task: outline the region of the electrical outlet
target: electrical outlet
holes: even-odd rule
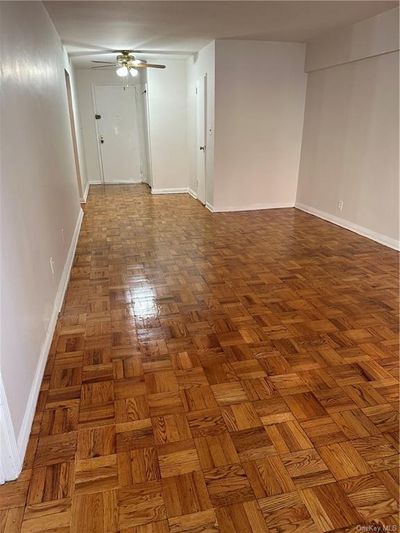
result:
[[[343,206],[344,204],[343,200],[339,200],[338,203],[338,208],[341,212],[343,210]]]
[[[53,257],[50,257],[49,260],[51,270],[53,277],[55,274],[55,263]]]

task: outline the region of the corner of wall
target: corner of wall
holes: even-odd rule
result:
[[[16,479],[20,473],[22,468],[22,462],[15,435],[15,431],[12,422],[3,381],[0,373],[0,484],[3,484],[4,482]]]

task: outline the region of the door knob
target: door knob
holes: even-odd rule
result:
[[[102,136],[100,136],[100,143],[103,144],[104,142],[104,137]]]

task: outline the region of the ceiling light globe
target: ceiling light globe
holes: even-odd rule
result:
[[[129,71],[132,77],[136,77],[138,74],[139,73],[137,69],[131,68],[130,67]]]
[[[125,65],[120,67],[116,70],[116,74],[120,77],[124,77],[128,76],[129,72],[127,67]]]

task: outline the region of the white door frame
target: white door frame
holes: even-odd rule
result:
[[[136,99],[137,97],[136,104],[138,104],[138,97],[140,100],[140,105],[143,106],[143,117],[144,121],[143,128],[144,126],[143,136],[145,156],[147,160],[146,163],[148,174],[145,178],[145,182],[151,189],[152,185],[151,147],[150,140],[150,131],[149,110],[148,87],[147,81],[137,86]],[[139,136],[141,133],[139,131]]]
[[[196,91],[195,114],[196,119],[195,122],[196,126],[195,133],[196,173],[196,180],[197,188],[196,192],[198,200],[206,206],[207,194],[207,74],[204,72],[196,82]],[[201,150],[200,146],[204,147],[202,151],[202,155],[204,159],[204,198],[199,197],[198,165],[198,159],[201,154],[199,153]],[[199,139],[199,103],[198,98],[201,93],[203,96],[203,105],[204,109],[202,110],[203,120],[203,130],[202,139]]]
[[[152,159],[151,141],[150,128],[150,118],[149,95],[149,85],[147,81],[145,82],[144,88],[145,110],[146,134],[147,138],[148,158],[149,173],[148,180],[148,184],[152,189],[153,182]]]
[[[99,140],[98,119],[94,118],[97,113],[96,90],[96,84],[92,81],[91,86],[93,109],[93,113],[95,130],[96,144],[100,174],[100,180],[103,185],[105,184],[104,172],[101,153]]]

